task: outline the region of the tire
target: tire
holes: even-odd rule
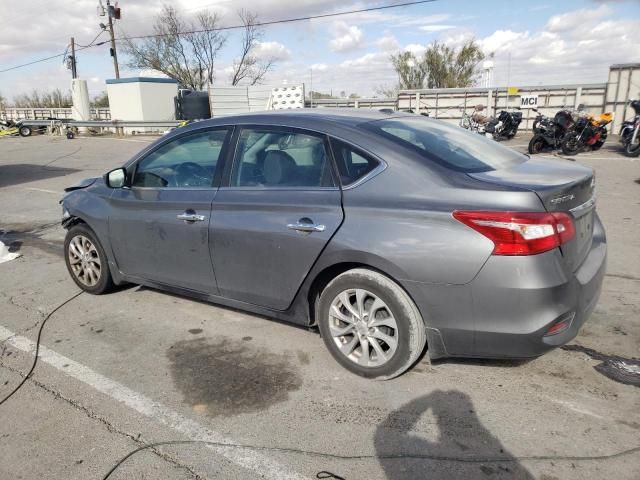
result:
[[[389,278],[375,271],[360,268],[350,270],[338,276],[329,283],[323,291],[318,302],[318,324],[324,343],[335,360],[348,370],[363,377],[386,380],[399,376],[412,366],[418,359],[424,350],[426,343],[426,331],[424,322],[415,304],[401,287]],[[357,312],[360,297],[364,315],[356,316],[345,307],[345,299],[352,309]],[[363,357],[363,345],[361,339],[366,337],[367,357]],[[375,305],[379,305],[375,310],[371,310]],[[365,321],[357,322],[359,317]],[[385,337],[388,343],[379,337]],[[374,313],[370,317],[367,313]]]
[[[65,238],[64,247],[65,262],[70,275],[78,287],[88,293],[99,295],[113,290],[114,284],[111,276],[107,259],[104,250],[95,234],[87,225],[82,223],[75,225],[68,230]]]
[[[19,128],[19,132],[20,136],[25,137],[31,136],[32,134],[32,128],[29,126],[22,126]]]
[[[627,143],[624,148],[624,155],[628,157],[638,157],[640,154],[640,143],[635,144]]]
[[[528,150],[529,154],[537,154],[541,152],[546,148],[547,144],[543,136],[539,135],[535,135],[530,141],[528,146]]]
[[[562,141],[561,148],[564,155],[571,156],[576,155],[580,149],[580,145],[578,139],[573,135],[569,135]]]

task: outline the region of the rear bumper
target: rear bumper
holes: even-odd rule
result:
[[[584,322],[589,318],[598,300],[605,275],[607,248],[604,229],[596,214],[591,248],[581,265],[575,272],[568,273],[561,252],[557,249],[539,255],[524,257],[491,256],[474,280],[466,285],[432,286],[410,282],[407,288],[415,300],[429,327],[430,357],[461,356],[499,358],[524,358],[538,356],[575,338]],[[567,329],[555,335],[544,336],[558,320],[572,315],[573,319]]]

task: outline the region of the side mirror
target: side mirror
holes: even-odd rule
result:
[[[105,178],[107,186],[111,188],[121,188],[125,186],[126,172],[124,168],[117,168],[107,173]]]

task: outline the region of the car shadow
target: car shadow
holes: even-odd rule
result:
[[[77,169],[57,167],[47,167],[35,164],[23,164],[18,164],[0,165],[0,188],[25,183],[57,177],[71,174],[81,171]]]
[[[498,439],[481,424],[470,398],[465,393],[455,390],[443,391],[437,390],[429,394],[420,397],[391,412],[376,429],[374,440],[376,454],[387,478],[393,480],[454,478],[459,479],[475,479],[479,478],[533,480],[533,476],[505,448]]]

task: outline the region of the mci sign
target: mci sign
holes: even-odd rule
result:
[[[522,95],[520,98],[520,108],[522,109],[537,108],[538,104],[538,95],[536,94],[531,94],[529,95]]]

